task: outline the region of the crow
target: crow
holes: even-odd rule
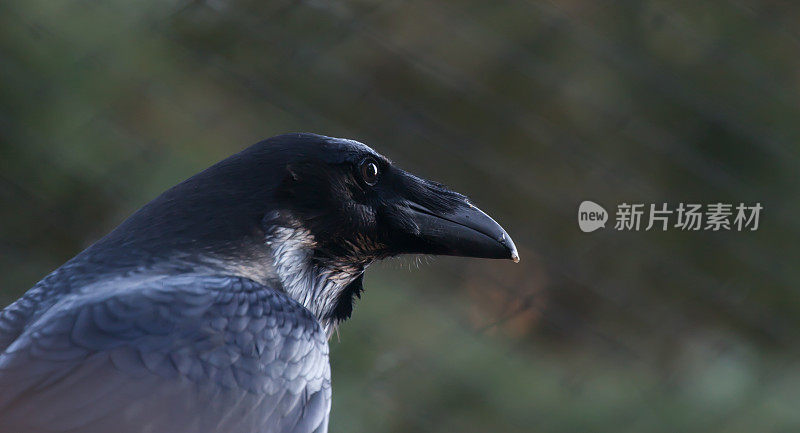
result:
[[[264,140],[183,181],[141,208],[110,233],[51,273],[0,313],[0,431],[19,433],[35,432],[292,433],[327,431],[331,394],[328,339],[337,326],[351,315],[355,298],[361,296],[364,270],[374,261],[402,254],[431,254],[519,260],[516,247],[504,229],[462,195],[397,168],[392,162],[358,141],[295,132]]]

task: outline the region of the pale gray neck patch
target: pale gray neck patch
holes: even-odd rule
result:
[[[343,291],[363,270],[356,267],[338,266],[334,268],[327,268],[314,263],[313,256],[316,243],[312,234],[306,228],[274,226],[268,233],[266,243],[271,252],[273,269],[287,294],[306,308],[318,319],[326,333],[330,334],[336,325],[330,317]]]

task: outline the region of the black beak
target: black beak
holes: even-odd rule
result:
[[[420,252],[430,254],[499,259],[510,259],[517,263],[520,259],[515,244],[503,228],[488,215],[464,199],[451,210],[440,212],[435,212],[421,205],[411,201],[406,202],[415,224],[419,227],[418,239],[423,245]]]

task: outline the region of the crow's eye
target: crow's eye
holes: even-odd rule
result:
[[[373,186],[377,184],[379,177],[380,172],[379,167],[376,161],[372,158],[368,158],[360,163],[359,170],[362,181],[369,186]]]

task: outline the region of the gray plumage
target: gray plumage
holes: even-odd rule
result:
[[[3,431],[116,432],[325,432],[331,396],[327,337],[311,313],[281,291],[238,277],[223,277],[197,274],[159,275],[134,273],[66,292],[61,285],[38,286],[35,291],[3,311],[0,321],[4,335],[20,334],[0,355],[0,401]],[[32,315],[24,329],[14,327],[26,313]],[[39,309],[34,304],[53,304]],[[44,298],[36,295],[50,291]]]

